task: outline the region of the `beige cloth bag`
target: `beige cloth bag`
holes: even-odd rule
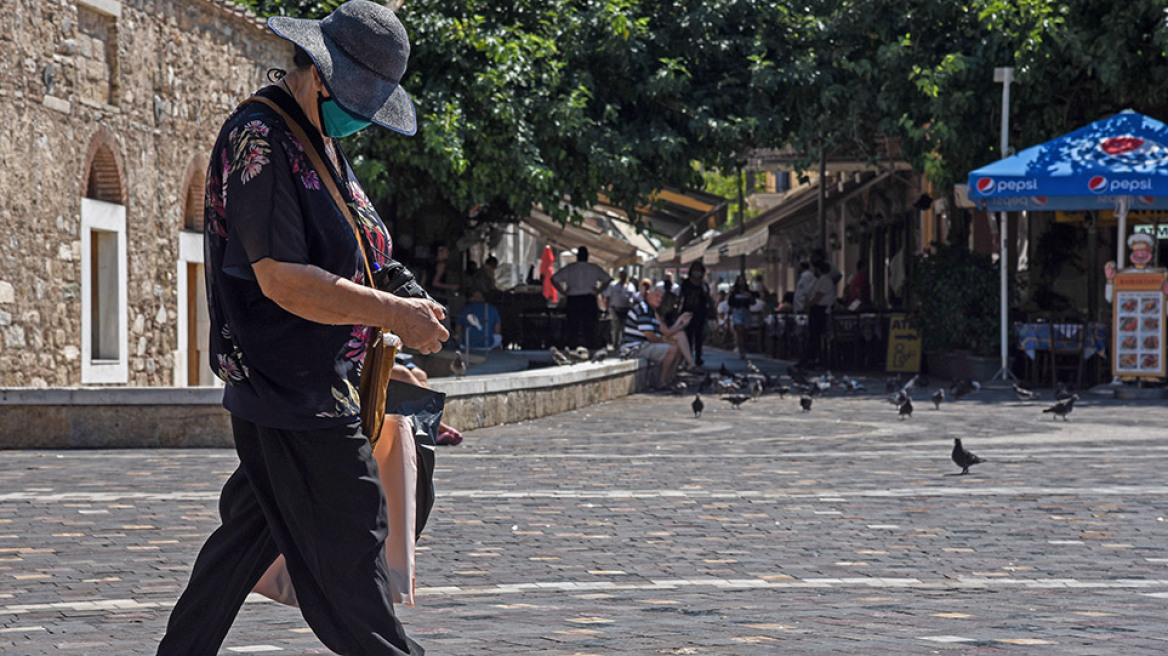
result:
[[[390,585],[394,602],[414,606],[417,461],[414,439],[414,426],[411,418],[398,415],[386,415],[380,437],[375,443],[373,454],[378,466],[380,479],[387,501],[389,532],[385,543],[386,557],[390,575]],[[279,555],[252,590],[257,593],[287,605],[298,606],[296,595],[283,555]]]

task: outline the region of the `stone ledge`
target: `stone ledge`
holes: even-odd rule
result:
[[[221,407],[222,388],[0,388],[0,449],[123,448],[186,448],[197,447],[230,448],[232,444],[229,414]],[[432,387],[447,394],[446,419],[454,426],[467,430],[526,420],[572,410],[634,393],[643,388],[651,368],[642,359],[575,365],[454,380],[435,379]]]

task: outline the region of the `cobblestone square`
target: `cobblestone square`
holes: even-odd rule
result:
[[[639,395],[543,419],[471,432],[461,446],[438,451],[438,504],[418,548],[418,605],[398,610],[409,632],[435,656],[529,653],[560,655],[745,654],[1161,654],[1168,650],[1168,487],[1160,470],[1168,412],[1162,402],[1126,402],[1085,395],[1065,423],[1041,412],[1050,400],[1022,403],[1003,391],[985,390],[937,410],[919,393],[915,415],[903,422],[881,394],[831,392],[805,414],[794,397],[767,395],[736,410],[710,394],[701,420],[690,413],[691,396]],[[0,650],[6,654],[151,654],[202,541],[217,524],[217,492],[237,460],[226,450],[6,451],[0,464]],[[293,608],[260,601],[245,604],[221,653],[328,654]],[[962,477],[949,458],[954,436],[988,461]]]

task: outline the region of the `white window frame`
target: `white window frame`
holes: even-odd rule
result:
[[[126,224],[126,208],[122,205],[82,197],[81,210],[81,384],[127,384],[129,371],[128,360],[129,347],[128,332],[128,280]],[[116,237],[117,258],[117,277],[116,304],[112,310],[117,324],[118,359],[114,360],[94,360],[92,338],[92,303],[93,287],[96,281],[92,280],[93,248],[91,234],[94,230],[114,233]]]
[[[197,285],[198,281],[190,280],[188,274],[188,264],[204,264],[204,237],[203,233],[182,229],[179,233],[179,253],[176,283],[178,304],[177,331],[177,349],[175,355],[175,370],[174,387],[189,387],[188,383],[190,367],[203,367],[203,363],[190,363],[188,356],[191,335],[187,331],[189,317],[187,305],[188,294],[192,286]],[[209,384],[203,386],[222,387],[224,382],[212,375]]]

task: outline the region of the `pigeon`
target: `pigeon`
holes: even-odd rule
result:
[[[776,392],[778,393],[781,399],[785,398],[786,394],[790,393],[790,387],[781,385],[775,387]]]
[[[762,382],[758,380],[754,380],[750,387],[750,391],[751,397],[755,400],[760,397],[763,393],[763,386]]]
[[[716,385],[720,393],[737,393],[740,389],[738,383],[732,378],[728,378],[716,381]]]
[[[740,409],[740,406],[745,402],[751,399],[751,396],[747,394],[733,394],[728,396],[722,396],[722,400],[728,401],[736,409]]]
[[[1071,394],[1068,398],[1059,401],[1042,412],[1045,413],[1052,413],[1052,420],[1057,417],[1061,417],[1066,421],[1068,415],[1072,412],[1074,402],[1080,398],[1077,394]]]
[[[907,417],[911,417],[913,410],[913,406],[910,398],[906,397],[904,403],[899,406],[899,416],[902,420]]]
[[[865,391],[865,386],[853,378],[847,378],[846,381],[846,388],[849,393],[856,392]]]
[[[962,467],[962,475],[970,473],[968,468],[976,464],[987,462],[986,460],[977,456],[963,447],[962,442],[960,438],[954,438],[954,447],[952,453],[952,460],[960,467]]]
[[[1062,401],[1071,397],[1072,393],[1068,387],[1060,381],[1056,385],[1056,389],[1054,393],[1054,398],[1058,401]]]
[[[956,381],[950,386],[949,393],[955,400],[959,400],[963,397],[971,393],[977,392],[981,386],[977,380],[961,379]]]
[[[571,364],[571,359],[554,346],[553,345],[550,349],[553,361],[557,366]]]
[[[719,376],[724,379],[732,377],[731,373],[726,366],[723,362],[719,370]]]
[[[600,362],[604,361],[607,357],[608,353],[606,349],[601,348],[595,351],[591,355],[590,360],[593,362]]]
[[[800,406],[804,412],[809,412],[812,407],[813,401],[812,397],[808,396],[800,396]]]
[[[701,399],[700,394],[696,394],[691,406],[694,413],[695,418],[700,418],[702,414],[704,408],[704,404]]]
[[[684,395],[688,389],[688,385],[683,381],[677,381],[670,386],[669,390],[673,395],[678,396]]]
[[[578,362],[585,362],[591,360],[591,354],[587,347],[583,346],[579,346],[575,350],[569,351],[568,355],[574,360]]]
[[[467,366],[461,352],[456,352],[450,366],[452,373],[459,379],[465,376],[467,371]]]
[[[932,395],[931,399],[935,406],[935,410],[939,408],[940,404],[945,401],[946,397],[944,388],[940,388]]]
[[[788,374],[793,382],[801,385],[805,385],[809,384],[804,371],[796,365],[793,365],[788,368]]]
[[[898,390],[888,397],[889,403],[898,407],[904,404],[909,398],[909,393],[905,390]]]
[[[758,374],[762,371],[754,364],[752,360],[748,359],[746,364],[748,373]]]
[[[1016,384],[1013,384],[1013,390],[1020,401],[1027,401],[1039,398],[1039,394],[1031,390],[1022,387]]]

